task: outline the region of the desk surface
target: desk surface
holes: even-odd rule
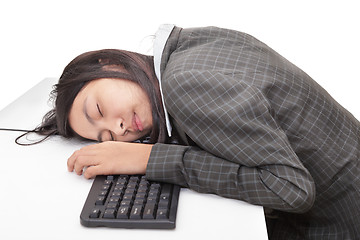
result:
[[[16,132],[6,132],[0,131],[0,135],[2,172],[0,178],[1,196],[0,200],[2,224],[0,226],[0,239],[101,239],[105,237],[125,237],[151,239],[183,239],[201,235],[203,239],[217,239],[224,236],[239,239],[267,239],[266,226],[262,207],[254,206],[241,201],[228,199],[208,194],[200,194],[187,189],[182,189],[180,195],[176,225],[176,230],[139,230],[96,228],[86,228],[80,225],[79,216],[91,185],[92,181],[68,172],[66,166],[66,161],[73,151],[88,143],[65,139],[61,137],[53,137],[43,143],[26,147],[15,144],[14,139],[20,134]],[[49,108],[47,101],[54,79],[45,79],[24,95],[4,109],[0,111],[0,127],[31,129],[39,123],[43,115]]]

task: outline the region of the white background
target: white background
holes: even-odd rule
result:
[[[59,77],[66,64],[76,56],[86,51],[104,48],[117,48],[147,53],[149,49],[150,37],[162,23],[172,23],[182,27],[206,26],[211,25],[233,29],[249,33],[266,43],[306,72],[330,92],[336,99],[360,120],[360,112],[358,104],[360,99],[359,94],[360,79],[359,75],[360,33],[360,5],[355,1],[310,0],[294,1],[262,0],[236,1],[218,0],[183,0],[179,1],[163,0],[159,1],[153,0],[103,1],[81,0],[44,1],[38,0],[15,0],[0,2],[0,110],[45,77]]]

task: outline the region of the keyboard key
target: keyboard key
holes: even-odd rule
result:
[[[135,176],[131,176],[129,180],[129,184],[130,182],[137,183],[139,182],[139,177]]]
[[[116,192],[118,192],[123,193],[124,191],[124,187],[122,186],[116,185],[113,191]]]
[[[106,198],[104,196],[100,196],[98,197],[97,198],[95,204],[96,205],[104,205]]]
[[[159,209],[157,210],[157,214],[156,218],[159,219],[167,219],[168,217],[168,209]]]
[[[159,200],[160,201],[169,201],[170,199],[170,195],[165,194],[161,194]]]
[[[105,196],[105,198],[108,193],[108,191],[100,191],[99,196]]]
[[[106,209],[104,213],[104,216],[102,217],[107,218],[111,218],[109,219],[115,218],[116,210],[114,209]]]
[[[98,218],[99,217],[101,212],[100,209],[96,208],[92,210],[91,213],[89,217],[92,218]]]
[[[151,188],[149,189],[156,189],[157,190],[161,188],[161,185],[157,183],[153,183],[152,185],[151,183]]]
[[[156,210],[156,204],[154,203],[147,203],[145,206],[143,216],[144,219],[155,219],[155,215],[156,213],[155,208]]]
[[[111,195],[111,197],[116,197],[120,199],[121,198],[123,193],[121,192],[116,192],[114,191]]]
[[[111,175],[109,175],[105,178],[108,180],[112,180],[111,181],[115,179],[115,177]]]
[[[135,198],[134,203],[134,205],[143,205],[146,200],[147,199],[145,199],[141,197],[140,198],[136,197],[138,198]]]
[[[122,200],[120,203],[121,207],[126,207],[124,206],[129,207],[131,207],[129,206],[133,203],[131,201],[127,200]]]
[[[135,193],[136,193],[135,189],[129,189],[129,188],[125,190],[125,195],[127,195],[131,196]]]
[[[112,183],[112,181],[110,180],[105,180],[104,183],[104,185],[111,185]]]
[[[130,207],[128,206],[121,206],[118,211],[117,216],[118,219],[127,219],[129,215]]]
[[[148,188],[150,184],[148,181],[141,181],[139,185],[139,188],[142,189],[148,189]]]
[[[160,198],[160,200],[158,204],[158,207],[162,209],[168,209],[169,207],[170,202],[168,200],[170,199],[166,199],[166,200]]]
[[[130,215],[130,218],[133,219],[141,219],[142,207],[142,205],[134,205],[132,208]]]
[[[159,195],[159,191],[150,190],[150,192],[148,194],[148,198],[152,198],[157,200],[155,201],[157,201]]]
[[[120,199],[119,197],[111,197],[109,201],[109,203],[118,203]]]
[[[137,185],[137,183],[133,182],[129,182],[126,187],[128,191],[129,190],[133,190],[136,189]]]
[[[104,184],[102,187],[103,192],[104,191],[108,191],[110,189],[110,185],[108,184]]]
[[[110,209],[116,209],[120,206],[119,205],[116,201],[116,203],[108,203],[106,207]]]
[[[133,195],[134,194],[125,194],[123,197],[123,201],[128,201],[132,202],[134,198]]]
[[[142,188],[138,187],[140,188],[137,190],[137,195],[142,194],[143,194],[144,197],[146,195],[148,191],[147,192],[147,188],[141,187]]]
[[[127,178],[119,178],[116,183],[116,185],[126,185],[127,183]]]

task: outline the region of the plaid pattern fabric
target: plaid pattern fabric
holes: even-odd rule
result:
[[[212,193],[231,198],[242,200],[274,210],[277,219],[272,230],[272,239],[360,239],[360,209],[359,122],[333,99],[330,95],[306,74],[263,43],[251,36],[240,32],[212,27],[205,28],[183,29],[176,27],[170,36],[163,52],[161,66],[163,91],[166,106],[177,131],[185,133],[195,144],[189,146],[165,144],[157,144],[153,147],[146,174],[149,179],[171,182],[204,193]]]

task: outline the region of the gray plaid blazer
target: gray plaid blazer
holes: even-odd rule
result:
[[[177,132],[184,136],[185,145],[156,144],[151,153],[146,174],[149,179],[171,182],[204,193],[211,193],[230,198],[238,199],[274,210],[277,219],[271,230],[271,239],[360,239],[360,199],[359,122],[321,87],[306,74],[266,45],[249,35],[240,32],[212,27],[205,28],[183,29],[175,27],[167,42],[162,56],[161,67],[163,92],[166,106]]]

